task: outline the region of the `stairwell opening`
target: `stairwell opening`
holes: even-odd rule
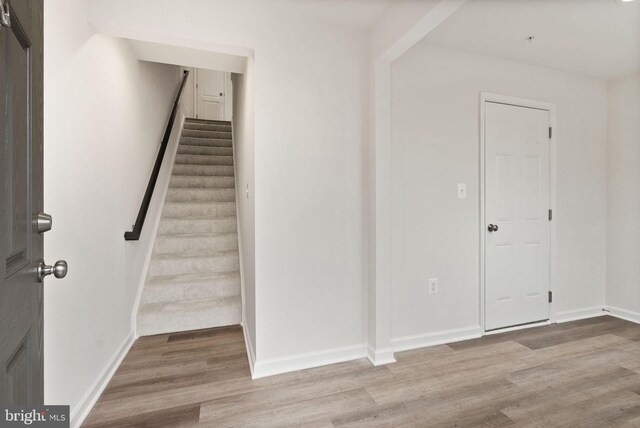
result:
[[[142,336],[242,324],[251,368],[255,359],[255,304],[254,103],[253,60],[251,56],[236,55],[163,45],[130,39],[130,44],[140,60],[178,65],[181,77],[184,70],[189,70],[189,78],[181,99],[177,118],[153,198],[148,217],[152,234],[132,316],[137,336]]]

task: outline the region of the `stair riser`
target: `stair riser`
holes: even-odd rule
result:
[[[195,234],[200,233],[232,233],[237,232],[237,226],[235,216],[230,218],[216,219],[190,219],[168,218],[162,218],[158,228],[159,237],[166,234],[185,233]]]
[[[198,130],[194,130],[184,129],[182,133],[182,137],[196,137],[203,138],[222,139],[231,141],[232,136],[231,132],[202,131]]]
[[[177,175],[200,176],[221,176],[234,177],[234,170],[233,166],[222,166],[200,165],[193,165],[175,164],[173,168],[172,175],[177,176]]]
[[[233,148],[229,147],[213,147],[193,145],[188,145],[180,144],[177,153],[180,154],[203,155],[218,156],[233,156]]]
[[[232,129],[230,125],[213,124],[193,123],[184,123],[184,130],[195,130],[215,132],[220,132],[231,133]]]
[[[218,120],[200,119],[196,118],[186,118],[185,120],[185,124],[206,124],[223,125],[230,126],[232,121]]]
[[[187,155],[180,154],[176,155],[175,164],[202,165],[216,165],[233,166],[233,156],[217,156],[195,155]]]
[[[163,208],[162,215],[166,217],[179,217],[183,216],[196,217],[235,216],[236,214],[236,207],[234,202],[216,202],[212,203],[165,203]]]
[[[169,188],[234,188],[235,184],[235,180],[234,177],[202,176],[189,176],[175,175],[171,177]]]
[[[210,311],[186,316],[182,314],[146,314],[142,316],[138,316],[137,326],[139,335],[144,336],[174,332],[185,331],[217,327],[239,324],[241,321],[241,307],[240,302],[236,304]]]
[[[232,140],[210,139],[203,138],[185,137],[181,137],[180,144],[196,146],[211,147],[219,147],[232,148]]]
[[[238,254],[234,254],[226,255],[211,257],[175,258],[158,258],[152,259],[150,266],[150,273],[151,277],[170,275],[197,274],[198,273],[217,273],[237,271],[239,268]]]
[[[168,237],[158,236],[154,245],[154,253],[161,254],[188,252],[192,253],[197,252],[213,252],[237,250],[238,246],[237,234],[231,233],[217,236],[204,236],[182,237]]]
[[[235,189],[173,189],[171,188],[167,190],[166,201],[171,202],[235,202]]]
[[[181,300],[216,298],[235,296],[240,296],[240,282],[238,276],[223,280],[216,280],[215,283],[207,282],[171,283],[159,285],[155,284],[147,287],[143,296],[142,304],[154,303],[173,302]]]

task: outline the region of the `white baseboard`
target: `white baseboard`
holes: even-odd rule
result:
[[[605,306],[604,313],[621,319],[635,323],[640,324],[640,313],[612,306]]]
[[[555,319],[556,323],[562,323],[596,317],[606,315],[606,312],[603,312],[603,308],[600,306],[594,307],[575,310],[560,312],[557,313]]]
[[[392,339],[392,347],[395,352],[403,351],[432,346],[450,343],[477,338],[481,337],[483,333],[480,326],[473,326],[464,328],[454,329],[438,332],[419,335],[408,336]]]
[[[255,354],[254,348],[246,329],[246,321],[243,315],[242,326],[243,332],[246,350],[247,350],[248,361],[252,378],[254,378]]]
[[[394,355],[394,349],[390,348],[379,350],[374,350],[371,346],[367,346],[367,358],[371,363],[372,365],[377,366],[389,364],[396,362]]]
[[[104,368],[91,386],[77,404],[71,408],[70,421],[70,426],[74,428],[80,427],[98,400],[114,374],[136,339],[134,331],[131,331],[127,338],[123,342]]]
[[[295,356],[265,360],[255,360],[252,378],[256,379],[274,375],[317,367],[348,361],[367,357],[367,346],[364,344],[332,349],[324,351],[295,355]]]

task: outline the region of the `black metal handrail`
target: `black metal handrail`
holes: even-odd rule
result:
[[[166,150],[175,120],[177,113],[179,102],[184,88],[188,79],[189,71],[185,70],[181,84],[172,109],[171,113],[151,175],[132,231],[127,231],[123,234],[126,241],[139,240],[151,201]]]

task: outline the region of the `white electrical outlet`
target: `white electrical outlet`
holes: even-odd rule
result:
[[[438,293],[439,289],[438,283],[438,279],[436,278],[430,278],[428,281],[428,288],[429,294],[434,294]]]

